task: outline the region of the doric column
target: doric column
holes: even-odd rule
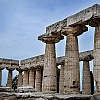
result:
[[[4,64],[0,63],[0,87],[2,84],[2,71],[4,68]]]
[[[7,87],[12,87],[12,69],[8,69],[8,78],[7,83]]]
[[[24,69],[23,80],[23,86],[28,86],[28,82],[29,84],[28,79],[28,69],[26,68]]]
[[[77,36],[81,34],[85,31],[87,31],[87,28],[84,26],[78,26],[74,27],[67,27],[64,29],[62,29],[62,35],[63,33],[66,37],[67,35],[66,43],[66,47],[65,58],[64,73],[64,93],[66,94],[70,94],[75,93],[73,94],[80,93],[80,78],[79,74],[80,76],[79,65],[79,54],[78,45],[78,41]]]
[[[22,87],[22,70],[19,71],[18,80],[18,87]]]
[[[82,94],[91,95],[91,84],[90,71],[89,61],[83,61],[83,75],[82,88]]]
[[[0,85],[1,87],[2,79],[2,70],[0,68]]]
[[[30,68],[29,71],[30,69],[29,76],[29,85],[33,87],[34,89],[34,68]]]
[[[57,91],[57,84],[56,69],[56,58],[55,47],[55,43],[59,42],[60,40],[61,39],[62,39],[61,35],[57,36],[55,36],[51,35],[49,37],[47,33],[46,35],[42,36],[39,37],[39,40],[41,40],[46,43],[45,53],[44,62],[43,76],[42,91],[42,92],[47,93],[56,93]]]
[[[18,85],[16,86],[21,87],[22,87],[23,83],[22,71],[21,67],[16,68],[17,71],[19,71],[18,80]]]
[[[36,72],[35,83],[35,91],[40,92],[41,90],[41,68],[36,68]]]
[[[97,93],[100,92],[100,24],[97,24],[99,25],[95,27],[95,31],[94,42],[94,72],[93,70],[94,74],[94,79],[96,83],[96,91]]]
[[[60,71],[60,75],[59,86],[59,93],[64,93],[64,65],[61,65]]]

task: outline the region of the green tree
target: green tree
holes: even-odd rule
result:
[[[12,87],[14,90],[17,89],[18,79],[18,75],[16,75],[12,80]]]

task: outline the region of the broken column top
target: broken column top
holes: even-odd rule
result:
[[[93,6],[83,10],[73,15],[66,18],[65,19],[55,23],[47,27],[46,28],[46,32],[47,34],[54,33],[59,33],[61,30],[62,29],[65,27],[70,26],[82,25],[86,25],[95,26],[95,24],[97,24],[99,20],[100,23],[100,5],[96,4],[94,5]]]
[[[62,34],[51,34],[53,33],[49,34],[45,33],[45,34],[39,36],[38,39],[39,40],[43,41],[41,42],[50,43],[56,43],[65,38],[64,37]]]

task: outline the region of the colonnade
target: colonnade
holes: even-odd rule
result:
[[[20,87],[26,87],[31,86],[31,89],[32,87],[34,91],[41,92],[41,91],[45,93],[56,93],[57,91],[57,75],[56,68],[57,66],[56,59],[55,52],[53,51],[51,52],[48,50],[52,49],[51,50],[55,50],[55,49],[54,44],[51,48],[47,48],[48,46],[46,48],[48,51],[48,53],[41,59],[39,57],[35,57],[35,62],[39,60],[40,60],[38,63],[40,64],[38,65],[37,66],[34,62],[30,62],[27,64],[26,62],[25,64],[21,63],[21,66],[15,65],[10,65],[12,64],[8,65],[10,64],[3,66],[5,65],[1,64],[2,66],[0,70],[0,79],[2,82],[2,71],[5,67],[8,71],[8,78],[6,87],[8,87],[12,88],[12,71],[16,69],[19,73],[18,78],[18,83],[17,87],[19,88]],[[92,86],[91,85],[90,81],[86,81],[88,76],[88,80],[90,78],[89,61],[93,59],[89,56],[91,54],[87,54],[89,55],[85,57],[86,58],[83,58],[84,65],[83,74],[83,94],[91,94],[91,87],[88,86]],[[61,65],[59,80],[59,93],[64,93],[64,79],[65,81],[64,76],[64,62],[62,63],[60,63],[60,60],[58,65]],[[56,65],[55,66],[53,70],[52,67],[48,69],[48,68],[51,64],[52,66]],[[45,64],[47,64],[47,69],[44,70]],[[80,57],[81,61],[83,60]],[[53,60],[50,62],[49,60]],[[39,63],[39,62],[41,62],[42,60],[42,63]],[[45,82],[44,82],[44,78],[45,78]],[[44,86],[47,86],[47,89],[46,87]],[[46,58],[49,57],[48,59]],[[55,58],[55,61],[53,61],[54,60]],[[47,80],[50,79],[49,81]],[[52,59],[50,58],[52,57]],[[49,61],[49,65],[48,63]],[[50,71],[51,69],[51,73]],[[44,83],[43,85],[43,81]],[[50,56],[51,54],[51,57]],[[53,74],[52,72],[53,71]],[[45,87],[45,90],[44,88]],[[56,91],[53,91],[54,90]],[[48,92],[49,91],[51,92]]]
[[[31,86],[31,90],[33,87],[34,91],[40,92],[41,91],[41,87],[42,81],[41,83],[42,78],[41,80],[42,76],[41,77],[42,73],[41,75],[42,71],[42,67],[36,67],[38,68],[30,67],[29,68],[25,68],[23,69],[19,68],[17,69],[19,72],[18,79],[18,83],[17,88],[22,87],[28,87],[29,85],[29,89]],[[22,73],[23,73],[23,74],[22,75]]]
[[[88,27],[85,26],[88,25],[95,28],[94,41],[94,51],[93,49],[94,58],[93,63],[94,61],[94,67],[93,72],[94,79],[96,83],[96,93],[100,92],[100,14],[99,9],[100,11],[100,5],[93,5],[93,6],[81,11],[81,12],[74,14],[76,15],[69,16],[69,17],[65,19],[55,23],[47,27],[46,28],[46,33],[38,37],[38,40],[42,40],[41,41],[46,43],[45,56],[44,65],[43,84],[42,91],[45,93],[55,93],[56,91],[56,83],[57,83],[55,79],[56,76],[55,67],[56,69],[55,60],[56,62],[55,57],[56,56],[55,49],[55,44],[64,38],[58,38],[63,36],[62,35],[66,36],[66,44],[65,48],[66,48],[65,52],[65,56],[64,69],[63,67],[64,72],[63,73],[61,68],[61,70],[62,74],[60,75],[64,77],[59,80],[63,79],[59,86],[62,86],[62,88],[60,87],[60,91],[63,91],[64,94],[79,94],[80,92],[80,79],[79,58],[79,53],[78,40],[78,36],[82,34],[87,31],[88,31]],[[83,60],[83,94],[91,94],[91,84],[90,75],[89,60]],[[52,68],[52,73],[51,71]]]
[[[66,44],[65,49],[66,47],[65,54],[64,62],[65,63],[61,64],[60,75],[59,89],[59,93],[68,94],[79,94],[80,92],[80,69],[79,64],[80,58],[79,54],[78,37],[79,36],[85,32],[89,30],[88,29],[86,26],[87,25],[94,27],[95,27],[94,38],[94,43],[93,56],[95,56],[91,59],[90,55],[85,58],[86,59],[80,60],[83,61],[83,83],[82,81],[83,89],[82,94],[91,94],[91,85],[89,61],[91,61],[93,58],[94,65],[93,76],[94,74],[94,79],[96,83],[96,93],[100,92],[100,47],[100,14],[99,9],[100,11],[100,5],[95,5],[93,6],[88,8],[80,12],[65,19],[47,27],[46,29],[46,33],[38,37],[38,41],[39,40],[45,43],[45,52],[43,60],[43,65],[41,68],[41,62],[37,65],[40,65],[38,67],[34,64],[37,64],[38,61],[34,61],[33,58],[27,62],[24,66],[22,62],[20,68],[18,68],[19,74],[18,83],[18,87],[25,86],[31,86],[38,92],[42,90],[43,93],[57,93],[57,78],[56,69],[57,65],[56,58],[56,53],[55,44],[59,42],[60,42],[60,40],[64,39],[64,35],[66,38]],[[8,69],[9,71],[7,86],[11,86],[11,82],[12,70]],[[41,69],[43,66],[43,76],[41,76]],[[22,72],[24,72],[23,77],[22,79]],[[1,76],[1,72],[0,70],[0,74]],[[31,64],[32,62],[33,66]],[[1,77],[0,79],[1,81]]]
[[[6,87],[12,88],[12,73],[17,67],[18,69],[19,63],[19,61],[17,60],[8,59],[0,58],[0,87],[2,87],[1,83],[2,85],[2,79],[3,81],[2,76],[2,71],[6,68],[7,71],[8,69],[8,74]],[[5,78],[5,77],[4,76],[4,78]]]

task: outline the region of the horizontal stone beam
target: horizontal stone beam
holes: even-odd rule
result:
[[[83,23],[88,24],[87,21],[91,20],[93,17],[93,19],[98,17],[99,19],[100,17],[100,5],[96,4],[94,5],[93,6],[83,10],[73,15],[68,17],[67,20],[67,26],[69,26],[79,24],[85,24]]]
[[[68,17],[63,20],[57,22],[47,27],[46,28],[46,32],[47,34],[56,33],[60,33],[61,29],[63,29],[65,27],[69,26],[82,25],[86,25],[95,26],[95,25],[98,21],[94,19],[99,19],[99,23],[100,21],[100,5],[96,4],[94,5],[93,6],[83,10],[73,15]]]
[[[0,63],[5,64],[10,64],[15,65],[19,65],[19,60],[15,60],[11,59],[0,58]]]
[[[40,66],[43,67],[44,63],[44,55],[41,55],[27,59],[23,60],[21,60],[21,66],[23,66],[23,68],[28,67],[26,68],[32,67],[36,67]],[[80,62],[81,61],[88,60],[92,60],[94,58],[93,55],[93,50],[89,50],[91,51],[80,52],[79,57]],[[65,57],[63,56],[61,57],[57,57],[56,60],[56,64],[59,65],[63,65],[65,60]]]
[[[18,68],[19,64],[19,60],[15,60],[11,59],[0,58],[0,69],[4,69],[5,68],[13,70],[17,68]]]
[[[39,61],[44,61],[44,55],[45,54],[41,55],[29,58],[25,59],[20,61],[21,64],[32,63],[41,62]]]

